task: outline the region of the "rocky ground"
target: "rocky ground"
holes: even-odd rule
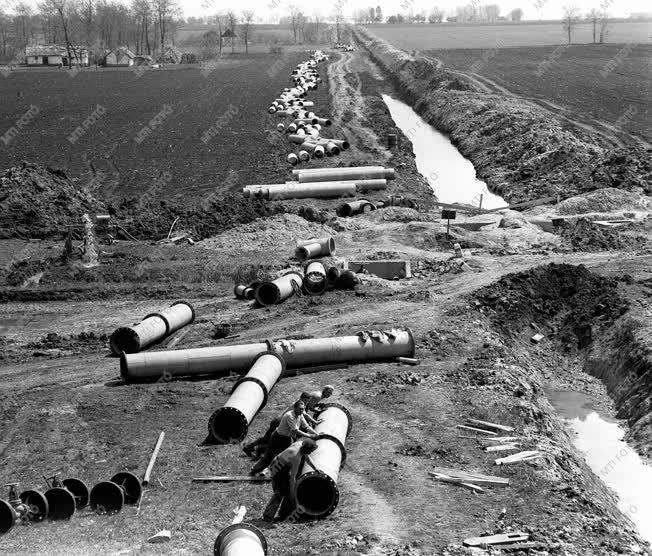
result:
[[[419,210],[395,206],[352,218],[337,218],[333,201],[271,203],[243,222],[196,236],[195,245],[120,241],[100,247],[100,267],[86,269],[77,258],[61,259],[61,240],[5,240],[1,313],[4,322],[0,420],[0,478],[43,487],[39,473],[59,468],[92,484],[124,469],[142,475],[159,430],[167,431],[165,444],[139,510],[131,507],[112,517],[83,512],[68,522],[19,527],[0,539],[0,550],[10,553],[192,554],[209,552],[218,531],[230,522],[233,509],[244,503],[250,521],[263,528],[272,554],[370,554],[408,556],[473,553],[459,546],[465,537],[525,529],[541,546],[528,554],[642,554],[649,549],[617,507],[615,495],[590,471],[545,395],[546,388],[557,387],[584,391],[630,426],[632,443],[649,457],[650,270],[648,203],[638,186],[581,195],[527,211],[461,217],[456,223],[487,222],[478,232],[454,225],[450,239],[423,178],[417,174],[408,140],[402,136],[398,151],[384,148],[384,134],[398,132],[378,95],[396,91],[365,52],[338,55],[328,70],[334,116],[344,131],[357,139],[348,160],[396,167],[399,177],[389,190],[418,200]],[[341,497],[337,510],[323,522],[268,525],[258,519],[271,490],[266,485],[190,485],[191,476],[246,472],[250,464],[238,446],[200,447],[210,414],[225,401],[235,378],[125,386],[119,382],[119,361],[108,354],[107,333],[181,297],[195,304],[198,318],[174,348],[247,343],[263,338],[319,337],[406,325],[414,329],[419,367],[392,363],[361,365],[281,380],[252,427],[252,437],[265,429],[268,419],[303,391],[328,383],[336,387],[335,399],[350,409],[354,425],[347,443],[347,464],[339,478]],[[412,261],[413,279],[389,281],[365,274],[355,291],[328,292],[322,297],[293,298],[265,310],[232,298],[233,281],[300,266],[293,256],[295,239],[331,233],[338,244],[331,263],[364,258],[404,258]],[[456,427],[470,417],[514,426],[524,448],[544,451],[542,459],[499,469],[482,443]],[[427,478],[433,467],[449,467],[507,476],[511,486],[481,495]],[[504,174],[510,199],[531,198],[536,188]],[[163,528],[172,530],[171,542],[149,546],[144,539]],[[607,230],[594,222],[626,217],[635,222]],[[453,259],[453,243],[460,243],[465,252],[466,268]],[[545,232],[541,223],[564,217],[565,221]],[[545,336],[538,345],[529,340],[538,330]],[[634,365],[622,358],[625,345]],[[633,373],[624,387],[621,376]]]

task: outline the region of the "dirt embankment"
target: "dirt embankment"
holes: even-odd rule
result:
[[[652,408],[650,402],[652,391],[652,350],[648,344],[652,326],[649,322],[649,284],[635,282],[628,274],[616,279],[596,275],[581,265],[551,264],[520,273],[506,275],[495,283],[476,291],[475,303],[479,310],[490,317],[494,325],[509,341],[512,345],[529,341],[529,336],[540,330],[551,348],[556,350],[556,364],[550,358],[545,366],[563,366],[565,371],[553,370],[553,374],[585,372],[602,380],[615,403],[618,417],[627,420],[629,425],[628,438],[639,452],[649,458],[651,453]],[[636,292],[623,296],[623,290],[636,287]]]
[[[559,118],[550,118],[549,113],[522,102],[517,98],[483,92],[470,83],[445,70],[435,61],[407,54],[375,36],[366,29],[356,28],[354,32],[359,43],[367,49],[372,57],[395,81],[405,97],[424,119],[449,136],[461,153],[472,161],[480,178],[486,181],[491,190],[511,202],[524,201],[554,195],[564,198],[600,188],[610,187],[648,193],[652,192],[650,183],[651,162],[643,148],[613,149],[601,137],[572,127]]]

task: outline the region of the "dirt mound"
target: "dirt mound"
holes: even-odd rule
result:
[[[81,217],[85,213],[94,213],[106,211],[102,203],[80,188],[62,171],[24,162],[22,166],[10,168],[0,178],[0,238],[41,238],[64,235],[70,224],[82,225]]]
[[[640,237],[621,234],[619,230],[615,228],[607,228],[599,226],[584,218],[580,218],[574,223],[565,221],[558,227],[560,235],[567,240],[575,251],[602,251],[611,250],[634,249],[642,247],[647,241],[644,237]]]
[[[290,214],[282,214],[268,218],[255,220],[236,229],[230,230],[205,240],[200,244],[206,249],[226,249],[236,251],[264,251],[271,250],[276,252],[280,244],[295,244],[296,239],[307,239],[326,236],[335,234],[335,230],[327,226],[306,220],[298,215]]]
[[[611,324],[628,309],[628,305],[618,294],[616,280],[606,278],[591,272],[582,265],[578,266],[552,263],[546,266],[537,267],[521,273],[506,275],[494,284],[479,289],[474,295],[478,309],[483,313],[489,315],[497,326],[509,335],[521,335],[524,329],[530,332],[530,322],[543,329],[546,336],[553,336],[567,348],[575,343],[579,349],[588,346],[595,335],[594,330]]]
[[[569,198],[556,205],[556,209],[557,213],[563,215],[592,213],[590,212],[605,213],[627,210],[648,210],[650,206],[650,202],[648,198],[643,195],[633,192],[629,192],[609,187],[574,197]]]

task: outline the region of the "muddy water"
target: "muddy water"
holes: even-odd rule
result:
[[[642,537],[652,543],[652,467],[646,465],[639,456],[623,439],[625,432],[616,421],[595,408],[591,397],[578,392],[556,390],[547,392],[550,402],[567,424],[573,434],[575,446],[583,453],[586,461],[591,468],[619,497],[619,507],[637,526]]]
[[[423,119],[408,105],[387,95],[382,96],[395,123],[412,143],[417,169],[426,178],[438,200],[444,203],[463,203],[478,206],[482,194],[482,207],[487,208],[505,207],[507,204],[501,197],[489,192],[486,184],[476,178],[476,173],[472,163],[461,155],[446,136],[440,133]]]

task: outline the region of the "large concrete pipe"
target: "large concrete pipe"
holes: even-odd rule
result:
[[[375,205],[369,201],[364,199],[350,201],[339,206],[336,212],[337,212],[338,216],[344,217],[348,217],[359,214],[367,213],[376,209]]]
[[[173,333],[193,321],[195,317],[193,306],[184,301],[180,301],[161,311],[147,315],[139,324],[127,327],[121,327],[114,331],[110,338],[110,346],[113,353],[117,355],[123,353],[135,353]]]
[[[285,369],[284,360],[274,352],[265,352],[256,357],[251,368],[247,374],[235,383],[229,398],[225,404],[211,415],[208,425],[209,434],[217,441],[225,444],[241,442],[246,436],[249,426],[256,415],[266,404],[269,394]]]
[[[260,284],[256,290],[255,294],[255,298],[260,305],[268,306],[280,303],[302,289],[303,283],[303,276],[297,272],[290,272],[272,281],[265,281]]]
[[[352,422],[351,416],[348,410],[340,404],[331,403],[325,405],[323,410],[317,415],[321,422],[314,427],[318,434],[317,441],[317,449],[309,455],[315,467],[304,464],[300,470],[296,481],[294,495],[299,514],[307,518],[317,519],[326,517],[334,511],[339,501],[339,491],[337,484],[340,471],[346,461],[346,451],[345,447],[346,439],[351,430]]]
[[[250,524],[242,523],[234,523],[221,531],[214,544],[214,556],[266,556],[268,553],[267,542],[262,532],[256,527]]]
[[[325,198],[353,197],[358,192],[354,183],[335,182],[320,184],[303,184],[294,182],[294,183],[262,190],[261,196],[270,200],[277,199]]]
[[[304,273],[304,291],[310,295],[320,295],[324,293],[328,286],[327,273],[323,264],[317,261],[313,261],[306,265]]]
[[[334,238],[330,237],[325,238],[297,241],[297,247],[295,251],[295,256],[301,260],[307,260],[309,259],[332,254],[335,250],[335,243]]]
[[[242,373],[247,371],[258,354],[273,350],[284,359],[289,369],[328,364],[392,360],[398,357],[414,357],[415,344],[411,329],[395,329],[387,331],[358,332],[358,335],[302,340],[282,340],[272,343],[268,341],[250,344],[131,354],[123,354],[121,358],[121,374],[126,381],[143,381],[182,376],[223,375],[231,372]]]
[[[380,179],[384,179],[388,180],[395,179],[395,173],[394,169],[386,169],[382,167],[376,166],[374,167],[353,167],[313,169],[303,170],[293,170],[293,175],[297,176],[299,182],[304,183],[311,182],[330,181]],[[337,144],[337,140],[332,142]]]

